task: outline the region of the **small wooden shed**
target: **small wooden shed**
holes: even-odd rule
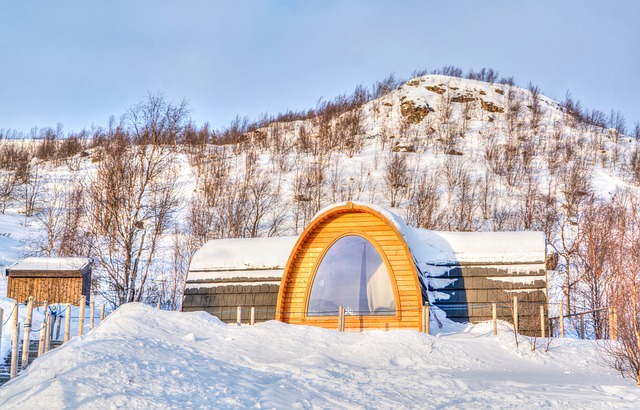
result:
[[[19,261],[5,270],[8,278],[7,296],[21,302],[26,301],[30,296],[34,297],[36,303],[42,303],[46,300],[50,303],[68,303],[77,304],[83,294],[86,298],[86,302],[90,301],[91,277],[91,261],[87,258],[60,258],[30,257]]]

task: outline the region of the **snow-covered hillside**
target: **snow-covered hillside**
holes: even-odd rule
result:
[[[110,315],[104,323],[85,336],[73,338],[70,342],[38,359],[26,372],[0,389],[0,407],[4,409],[45,408],[51,409],[88,408],[166,409],[173,408],[374,408],[378,409],[425,408],[639,408],[640,394],[633,380],[625,379],[602,365],[598,342],[554,339],[548,350],[531,351],[526,341],[517,350],[507,326],[500,327],[499,337],[492,337],[490,324],[465,326],[448,323],[434,336],[411,331],[375,331],[355,334],[289,325],[273,321],[251,326],[227,326],[206,313],[181,313],[161,311],[139,304],[128,304]]]
[[[558,272],[549,274],[550,307],[564,297],[562,286],[571,287],[569,312],[617,305],[621,312],[630,302],[615,287],[628,285],[584,274],[595,261],[605,275],[633,255],[633,215],[615,227],[621,213],[637,196],[640,183],[640,144],[623,132],[618,119],[580,109],[573,101],[557,102],[543,96],[537,89],[429,74],[378,94],[319,105],[308,113],[217,131],[195,127],[182,117],[156,134],[152,125],[133,122],[147,114],[186,112],[151,110],[165,103],[155,97],[131,110],[150,110],[123,118],[122,122],[80,138],[59,140],[44,132],[42,141],[0,140],[0,268],[26,256],[95,256],[94,282],[103,292],[98,301],[121,302],[123,295],[135,294],[150,303],[178,304],[190,256],[210,238],[298,235],[321,208],[350,199],[393,209],[409,226],[446,231],[545,231],[550,251],[560,253]],[[97,330],[38,360],[24,376],[0,389],[0,401],[6,408],[27,406],[159,408],[240,407],[399,407],[636,407],[639,399],[631,381],[621,379],[601,358],[597,342],[554,339],[548,352],[530,352],[525,342],[517,350],[505,329],[494,339],[485,324],[467,328],[450,325],[436,337],[407,332],[344,334],[271,322],[251,327],[226,327],[207,315],[158,312],[139,305],[126,305]],[[604,227],[627,243],[602,257],[589,252],[607,244],[595,243]],[[598,216],[600,202],[617,211],[588,237],[584,215]],[[122,276],[134,278],[132,283],[112,283]],[[156,172],[146,187],[141,176]],[[121,276],[124,267],[140,269]],[[0,296],[7,282],[2,276]]]

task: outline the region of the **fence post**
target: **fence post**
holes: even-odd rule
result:
[[[546,337],[545,332],[546,328],[545,323],[545,315],[544,306],[541,305],[540,308],[540,317],[541,333],[541,337],[544,338]]]
[[[19,339],[18,306],[18,302],[16,301],[13,309],[11,318],[12,340],[12,345],[10,367],[10,377],[11,379],[15,378],[17,374],[18,360]]]
[[[24,327],[23,347],[22,356],[22,369],[25,369],[27,367],[29,359],[29,351],[30,335],[32,323],[32,315],[33,311],[34,297],[30,296],[28,300],[26,317]]]
[[[250,314],[250,324],[253,325],[255,324],[255,307],[251,307]]]
[[[560,337],[563,338],[564,338],[564,317],[563,306],[563,302],[562,299],[559,303],[559,319]]]
[[[427,302],[426,301],[422,309],[424,328],[424,333],[429,334],[430,334],[430,312],[429,303]]]
[[[46,352],[50,350],[50,342],[53,336],[53,329],[55,326],[55,317],[52,316],[49,311],[49,318],[47,324],[47,332],[45,340],[44,352]]]
[[[614,340],[618,340],[618,328],[617,321],[617,310],[614,306],[613,311],[613,317],[612,315],[613,320],[612,327],[612,332],[611,330],[612,335],[611,339]]]
[[[95,323],[95,316],[94,318],[95,312],[95,302],[93,301],[91,302],[90,303],[90,322],[89,327],[90,325],[90,330],[93,330]]]
[[[101,325],[106,316],[105,313],[105,305],[103,304],[101,305],[100,314],[100,323]]]
[[[80,300],[79,313],[78,332],[78,336],[83,336],[84,332],[85,313],[86,297],[82,296]]]
[[[343,306],[339,306],[338,329],[339,331],[344,332],[345,328],[345,310]]]
[[[496,303],[492,303],[492,311],[493,331],[493,335],[496,336],[497,336],[497,308]]]
[[[156,306],[159,311],[161,308],[161,303],[159,302],[157,302],[157,306]]]
[[[585,329],[584,318],[584,314],[580,314],[580,329],[581,339],[585,339]]]
[[[45,336],[48,335],[48,330],[49,312],[45,309],[45,317],[41,327],[40,332],[38,348],[38,357],[40,357],[43,353],[44,355],[45,343]],[[45,307],[46,309],[46,301],[45,303]]]
[[[71,305],[72,304],[68,303],[66,305],[66,309],[65,309],[67,313],[65,317],[64,335],[63,339],[63,343],[65,343],[69,340],[70,336],[71,311]]]
[[[242,307],[240,306],[237,307],[237,312],[236,325],[239,326],[241,325],[242,313]]]
[[[518,310],[518,301],[517,296],[514,296],[513,300],[513,304],[514,308],[513,309],[513,313],[514,329],[516,334],[519,333],[519,325],[518,321],[519,317]]]
[[[45,353],[45,349],[46,343],[45,336],[49,336],[49,318],[48,301],[44,300],[43,310],[45,317],[43,325],[40,332],[40,337],[38,349],[38,357]]]

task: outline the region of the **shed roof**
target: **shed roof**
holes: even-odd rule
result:
[[[284,237],[247,238],[223,239],[211,240],[206,243],[194,254],[189,270],[191,272],[206,272],[248,270],[252,271],[263,270],[282,270],[297,239],[297,236],[286,236]]]
[[[90,263],[90,259],[86,258],[71,258],[73,257],[64,258],[29,257],[18,261],[8,268],[11,271],[78,271],[83,269]]]
[[[410,227],[405,224],[401,217],[387,208],[360,203],[377,211],[391,222],[404,237],[419,268],[424,271],[428,266],[448,266],[478,264],[521,264],[544,263],[546,246],[544,233],[540,232],[523,231],[513,232],[441,232]],[[286,237],[223,239],[211,240],[195,253],[189,269],[189,280],[200,280],[210,277],[220,278],[249,277],[255,278],[281,276],[289,256],[298,238],[296,235]],[[318,215],[329,209],[343,204],[336,204],[320,211]]]

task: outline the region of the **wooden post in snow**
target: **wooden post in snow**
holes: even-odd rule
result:
[[[519,325],[518,321],[519,317],[518,310],[518,301],[517,296],[514,296],[513,301],[513,318],[514,328],[516,335],[519,331]]]
[[[44,352],[46,352],[50,350],[50,344],[51,338],[52,340],[53,329],[55,325],[55,317],[54,317],[50,314],[48,315],[47,330],[47,335],[46,333]]]
[[[69,340],[70,336],[71,313],[71,304],[67,303],[66,306],[66,310],[64,332],[63,343],[65,343]]]
[[[253,325],[255,324],[255,307],[251,307],[250,314],[250,324]]]
[[[156,306],[159,311],[161,308],[161,303],[159,302],[158,301]]]
[[[429,305],[427,301],[422,308],[422,314],[423,326],[424,333],[429,334],[430,334],[430,318]]]
[[[541,337],[544,338],[546,337],[545,332],[546,329],[545,324],[545,315],[544,306],[541,305],[540,308],[540,315],[541,333]]]
[[[581,339],[585,339],[585,327],[584,318],[584,314],[581,314],[580,317],[580,331]]]
[[[91,301],[93,302],[90,302],[90,325],[89,323],[90,330],[93,330],[95,323],[95,302]]]
[[[23,349],[22,354],[22,369],[26,369],[29,359],[29,351],[30,335],[32,323],[33,306],[34,302],[34,297],[30,296],[28,300],[26,317],[24,327]]]
[[[103,304],[101,305],[100,314],[100,323],[101,325],[105,318],[105,305]]]
[[[345,310],[343,306],[339,306],[338,325],[338,330],[342,332],[346,331],[345,330]]]
[[[45,317],[43,322],[41,326],[39,339],[38,350],[38,357],[40,357],[45,351],[45,345],[46,343],[45,338],[48,334],[48,330],[49,312],[45,310]],[[45,301],[45,305],[46,307],[46,303]]]
[[[82,336],[84,332],[85,313],[86,297],[83,295],[80,300],[79,312],[78,331],[78,336]]]
[[[43,307],[44,316],[45,316],[43,324],[40,331],[40,335],[38,349],[38,357],[45,353],[45,349],[46,341],[45,337],[49,335],[49,326],[48,328],[49,318],[48,301],[45,301]]]
[[[563,338],[564,338],[564,318],[563,305],[563,301],[561,300],[559,304],[559,319],[560,337]]]
[[[242,307],[238,305],[237,310],[236,325],[240,326],[241,325],[242,315]]]
[[[497,336],[497,308],[496,303],[492,303],[492,311],[493,331],[493,335],[496,336]]]
[[[19,333],[18,310],[18,302],[16,301],[13,309],[11,318],[12,340],[12,345],[10,367],[10,378],[12,379],[17,376],[18,361],[19,339]]]

